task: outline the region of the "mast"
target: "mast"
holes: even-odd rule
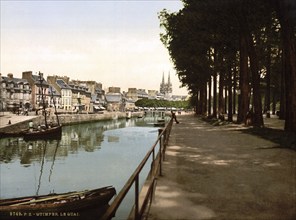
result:
[[[43,85],[43,75],[39,70],[39,77],[41,92],[42,106],[43,104],[43,111],[45,123],[46,128],[48,128],[47,120],[47,116],[45,104],[43,90],[42,83]]]
[[[54,106],[56,118],[58,125],[60,125],[58,116],[56,107],[56,103],[53,95],[53,87],[51,87],[51,94]]]

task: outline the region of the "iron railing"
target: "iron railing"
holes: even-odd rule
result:
[[[104,220],[109,220],[113,218],[116,214],[116,212],[124,198],[130,190],[133,184],[135,184],[135,201],[130,217],[130,219],[140,220],[145,212],[147,205],[150,200],[151,203],[154,190],[155,182],[158,175],[162,176],[162,162],[164,159],[165,152],[172,126],[173,122],[172,118],[163,129],[159,129],[159,134],[156,141],[134,172],[130,177],[122,189],[115,198],[106,212],[101,219]],[[149,173],[140,194],[139,183],[139,176],[143,168],[146,164],[150,157],[152,157],[151,167]],[[159,150],[156,156],[156,149],[159,145]]]

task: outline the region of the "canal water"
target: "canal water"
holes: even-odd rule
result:
[[[153,126],[153,122],[157,119],[155,117],[151,118],[143,118],[114,120],[73,125],[63,127],[62,138],[60,141],[55,140],[47,141],[31,141],[27,142],[20,138],[5,138],[0,140],[0,198],[8,198],[35,195],[42,195],[52,193],[60,193],[81,190],[98,188],[111,185],[119,192],[157,139],[158,132],[158,128]],[[134,187],[131,191],[120,207],[114,219],[126,219],[131,209],[134,202]],[[148,163],[141,174],[140,179],[142,185],[149,171],[150,163]]]

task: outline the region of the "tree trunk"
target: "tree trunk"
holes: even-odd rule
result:
[[[233,120],[233,105],[232,107],[233,103],[232,86],[233,82],[232,84],[232,75],[231,64],[229,61],[228,68],[228,80],[227,84],[228,88],[228,117],[227,117],[229,122],[232,122]]]
[[[212,92],[212,79],[211,76],[208,82],[208,115],[210,116],[212,113],[211,109],[212,107],[212,94],[211,96]]]
[[[223,114],[224,114],[225,110],[224,109],[224,98],[223,94],[224,90],[224,73],[221,72],[220,74],[219,81],[219,87],[218,102],[218,107],[219,111],[218,112],[219,116]]]
[[[270,118],[270,104],[271,100],[270,97],[271,89],[270,91],[271,79],[271,47],[269,43],[267,51],[268,49],[266,68],[266,84],[265,99],[265,103],[264,112],[266,113],[266,117],[269,118]]]
[[[285,0],[276,0],[276,9],[281,27],[281,31],[283,44],[284,60],[285,65],[286,63],[285,76],[286,100],[286,105],[285,128],[286,131],[290,131],[296,133],[296,61],[296,38],[294,33],[295,23],[293,16],[296,12],[291,10],[295,9],[291,5],[293,2]],[[294,21],[294,26],[292,25]],[[295,8],[295,1],[294,6]]]
[[[249,37],[249,49],[250,63],[252,75],[252,82],[253,94],[254,112],[253,125],[259,127],[263,126],[264,125],[263,121],[262,108],[261,96],[260,89],[260,76],[259,72],[257,56],[255,50],[253,43],[253,40],[251,43],[250,39],[251,40]]]
[[[203,99],[203,103],[202,107],[203,106],[202,110],[202,114],[205,115],[206,115],[207,111],[207,82],[204,82],[203,85],[202,91]]]
[[[260,89],[260,76],[259,65],[257,55],[251,33],[249,32],[247,21],[246,22],[245,27],[246,33],[245,31],[246,37],[248,50],[248,54],[250,59],[250,65],[252,76],[252,81],[251,79],[253,91],[253,101],[254,105],[253,107],[254,111],[253,120],[252,124],[255,126],[260,127],[264,125],[262,111],[262,103]]]
[[[249,84],[248,63],[248,58],[247,47],[245,37],[241,32],[240,37],[240,66],[239,91],[239,96],[238,101],[239,99],[239,104],[237,120],[238,123],[243,123],[249,110]]]
[[[196,114],[199,115],[201,114],[200,111],[201,113],[200,108],[201,104],[200,99],[200,91],[198,88],[196,95]]]
[[[223,107],[224,111],[223,113],[226,114],[227,113],[228,103],[228,85],[225,85],[224,88],[224,96],[223,100],[224,104],[224,109]],[[227,83],[226,80],[226,78],[224,83],[226,84]]]
[[[280,119],[284,120],[286,115],[286,95],[285,80],[286,64],[284,56],[285,56],[283,51],[282,50],[281,65],[281,70],[280,77],[281,75],[280,82],[280,110],[279,119]]]
[[[213,117],[216,118],[217,118],[217,74],[216,70],[217,64],[217,57],[216,50],[214,50],[214,66],[213,83]]]
[[[236,96],[237,82],[237,70],[236,63],[234,68],[233,75],[233,114],[236,114],[236,98],[237,94]]]
[[[276,91],[274,87],[272,90],[272,101],[273,99],[272,104],[272,114],[275,115],[276,113],[276,99],[277,101],[276,96]]]
[[[207,84],[205,83],[203,83],[200,87],[198,91],[198,99],[197,114],[200,115],[204,115],[206,113],[207,107],[207,92],[206,87],[207,89]]]

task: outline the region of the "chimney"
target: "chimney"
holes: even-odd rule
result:
[[[23,79],[27,79],[28,80],[30,78],[32,78],[32,71],[24,71],[26,72],[22,72],[22,77]]]
[[[8,73],[7,75],[9,79],[13,79],[13,74],[12,73]]]

